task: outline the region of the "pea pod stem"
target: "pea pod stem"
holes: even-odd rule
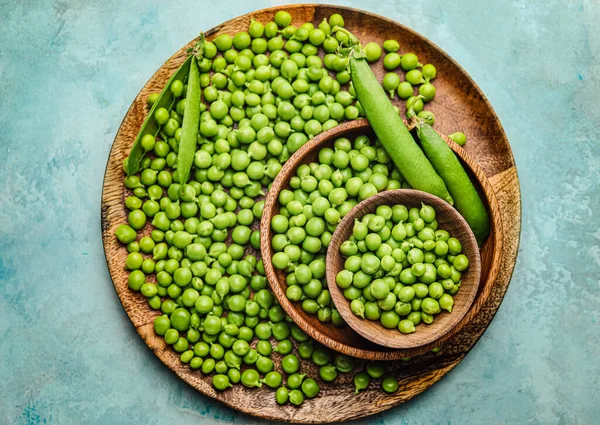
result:
[[[407,119],[414,119],[417,115],[414,110],[414,106],[417,101],[422,99],[425,100],[424,96],[420,95],[414,97],[408,102],[406,106],[407,108]],[[419,122],[424,122],[424,120],[417,120],[417,126]]]
[[[363,52],[361,44],[357,37],[353,35],[350,31],[342,27],[334,26],[332,29],[332,34],[336,32],[341,32],[348,37],[348,41],[341,43],[337,50],[337,54],[343,57],[349,57],[366,58],[366,54]],[[342,47],[344,43],[348,47]]]
[[[187,52],[189,54],[195,56],[197,60],[201,60],[204,59],[203,54],[206,41],[204,32],[200,32],[199,40],[196,43],[193,48],[189,48]]]

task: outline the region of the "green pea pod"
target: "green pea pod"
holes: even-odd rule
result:
[[[127,172],[128,176],[135,174],[139,171],[140,165],[145,153],[145,151],[141,143],[142,138],[147,134],[156,136],[161,128],[154,118],[154,114],[156,110],[162,107],[171,110],[175,102],[175,98],[170,89],[172,82],[176,80],[183,81],[189,72],[192,55],[186,59],[186,60],[169,80],[158,98],[153,105],[142,125],[130,152],[127,164]]]
[[[189,71],[184,117],[183,118],[181,138],[179,144],[177,168],[179,175],[179,181],[182,186],[186,183],[193,163],[195,153],[198,134],[200,115],[201,90],[200,85],[200,76],[195,56],[191,56],[193,57]]]
[[[375,133],[382,144],[403,176],[413,188],[430,193],[452,204],[453,200],[442,179],[416,143],[371,70],[369,64],[362,58],[357,58],[353,56],[350,60],[350,69],[355,92]]]
[[[490,229],[489,216],[478,193],[459,160],[451,149],[436,131],[428,124],[424,122],[419,122],[417,134],[420,140],[424,152],[446,184],[455,202],[454,206],[465,219],[473,231],[479,245],[482,245],[489,233]]]

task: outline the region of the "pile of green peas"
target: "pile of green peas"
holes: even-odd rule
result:
[[[314,136],[343,122],[365,116],[355,97],[346,60],[334,54],[345,34],[332,34],[331,27],[344,25],[343,17],[336,13],[315,26],[311,22],[294,27],[290,14],[282,10],[267,24],[252,20],[247,30],[231,36],[224,33],[204,45],[203,58],[198,61],[202,99],[198,143],[190,181],[179,182],[176,167],[185,109],[186,81],[175,80],[167,87],[176,99],[172,109],[157,108],[153,117],[160,129],[157,135],[145,135],[140,142],[146,153],[138,174],[126,177],[128,222],[117,227],[115,237],[127,247],[128,287],[146,297],[150,307],[162,313],[154,320],[154,329],[180,356],[181,363],[212,377],[213,386],[220,392],[238,383],[250,388],[265,386],[276,389],[276,402],[296,405],[319,394],[319,385],[355,368],[355,359],[332,352],[311,340],[283,311],[268,286],[262,261],[255,258],[261,242],[258,227],[264,205],[263,195],[289,156]],[[353,148],[341,140],[335,150],[322,152],[322,165],[329,163],[332,175],[323,180],[336,185],[339,179],[353,191],[363,185],[362,192],[335,206],[340,218],[358,200],[376,190],[406,186],[379,146],[356,140]],[[337,219],[333,210],[322,216],[323,231],[319,235],[319,250],[311,234],[300,254],[315,277],[324,271],[323,254]],[[302,294],[307,307],[325,321],[342,324],[341,317],[332,309],[328,294],[309,282]],[[303,216],[310,225],[304,227],[298,214],[294,223],[314,235],[321,226],[312,216]],[[313,379],[302,373],[302,360],[309,360],[319,367],[319,376]],[[291,262],[297,252],[291,245],[284,251]],[[374,178],[361,164],[367,157],[369,169],[374,162]],[[423,69],[424,78],[434,78],[435,68]],[[147,105],[152,106],[160,95],[150,94]],[[326,166],[312,176],[322,181]],[[350,165],[339,167],[346,155]],[[349,157],[359,156],[355,167]],[[303,188],[313,184],[309,178]],[[325,182],[318,186],[326,192]]]
[[[346,138],[339,138],[334,141],[332,148],[322,148],[318,155],[318,162],[300,165],[296,171],[296,175],[290,179],[289,188],[281,191],[278,197],[279,213],[271,218],[271,228],[275,234],[271,242],[274,253],[272,263],[275,268],[286,271],[287,297],[290,301],[301,302],[301,309],[310,314],[316,314],[320,322],[331,322],[339,327],[344,324],[338,311],[333,309],[330,293],[327,288],[325,276],[325,255],[333,233],[341,219],[359,202],[382,191],[409,187],[393,164],[388,154],[377,140],[373,141],[366,135],[360,135],[352,142]]]
[[[384,77],[382,83],[383,88],[387,91],[393,100],[396,95],[406,102],[407,108],[412,106],[416,114],[433,126],[435,120],[433,113],[423,110],[424,104],[433,100],[436,94],[436,89],[431,81],[437,77],[437,68],[431,64],[421,64],[417,55],[411,52],[400,54],[400,44],[395,40],[387,40],[382,44],[385,55],[382,60],[383,66],[387,72]],[[382,50],[378,43],[370,42],[363,47],[368,62],[376,62],[382,57]],[[401,70],[401,74],[396,73]]]
[[[421,322],[431,324],[442,309],[451,312],[454,304],[453,296],[460,289],[462,273],[469,267],[469,259],[462,253],[462,246],[459,240],[450,236],[446,230],[439,229],[434,208],[423,203],[421,208],[408,208],[403,205],[379,205],[374,214],[367,214],[355,221],[350,238],[340,245],[340,251],[346,258],[343,269],[336,275],[336,282],[350,302],[351,311],[357,316],[381,323],[383,327],[390,329],[396,328],[403,334],[413,333]]]

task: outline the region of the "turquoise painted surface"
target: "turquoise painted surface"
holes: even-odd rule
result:
[[[113,137],[128,106],[142,85],[173,52],[198,33],[236,15],[284,2],[259,0],[251,2],[151,1],[0,1],[0,130],[0,321],[0,424],[159,423],[197,424],[262,423],[213,402],[188,387],[158,361],[133,330],[113,290],[105,264],[100,237],[99,204],[104,167]],[[599,422],[599,317],[600,235],[598,228],[600,161],[599,129],[600,6],[595,0],[417,1],[356,0],[343,3],[390,17],[428,36],[459,62],[479,84],[495,108],[510,139],[519,170],[523,199],[523,229],[520,253],[511,287],[497,316],[475,349],[447,378],[408,404],[357,424],[590,424]]]

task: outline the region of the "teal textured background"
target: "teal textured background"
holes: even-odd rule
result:
[[[284,2],[260,0],[250,2],[156,1],[0,0],[0,326],[0,424],[198,424],[263,423],[227,408],[197,393],[160,363],[134,331],[114,291],[106,268],[100,235],[100,195],[105,164],[114,135],[128,107],[144,83],[169,56],[197,34],[237,15]],[[600,4],[594,0],[503,1],[329,0],[381,14],[409,26],[438,44],[464,67],[485,92],[504,125],[516,158],[522,190],[523,224],[520,253],[511,286],[493,323],[466,359],[440,383],[407,404],[356,424],[590,424],[599,422],[600,283],[600,231],[598,227],[600,160],[599,130],[600,124]]]

